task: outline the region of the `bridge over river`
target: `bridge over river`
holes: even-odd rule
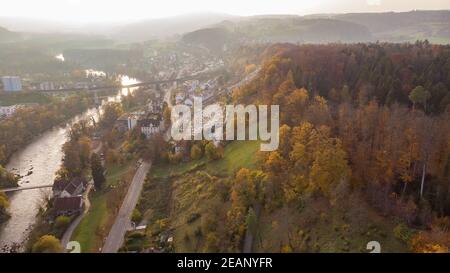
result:
[[[16,187],[6,188],[0,189],[0,192],[5,192],[5,193],[9,192],[13,192],[27,190],[37,189],[44,188],[50,188],[54,185],[52,184],[48,184],[46,185],[38,185],[34,186]]]

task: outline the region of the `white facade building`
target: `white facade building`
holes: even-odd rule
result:
[[[154,126],[151,124],[148,125],[150,126],[141,127],[141,131],[144,135],[145,133],[146,138],[150,138],[153,134],[160,132],[160,126]]]
[[[18,106],[17,105],[13,105],[11,106],[1,106],[0,109],[0,117],[4,116],[5,117],[9,117],[13,115],[18,108]]]
[[[1,78],[3,85],[3,90],[7,92],[21,91],[22,90],[22,86],[21,82],[20,77],[14,76],[3,76]]]

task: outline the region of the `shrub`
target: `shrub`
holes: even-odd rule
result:
[[[396,238],[406,243],[408,243],[414,234],[415,233],[404,224],[402,223],[395,227],[393,231]]]
[[[61,230],[65,230],[69,225],[71,221],[71,218],[67,216],[58,216],[55,221],[55,223],[54,225],[56,229]]]
[[[138,223],[142,220],[142,216],[141,212],[138,209],[134,209],[132,215],[131,219],[133,222]]]
[[[131,232],[128,236],[128,238],[134,239],[138,239],[143,238],[146,236],[144,232],[136,231]]]

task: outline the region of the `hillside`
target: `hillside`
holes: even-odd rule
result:
[[[219,158],[205,156],[208,145],[203,142],[189,143],[179,160],[171,160],[155,165],[146,182],[136,213],[147,227],[146,231],[128,233],[123,250],[141,250],[153,248],[158,251],[191,252],[241,252],[245,250],[257,252],[369,252],[366,245],[373,240],[379,242],[383,252],[448,252],[450,244],[450,202],[448,194],[450,187],[450,162],[449,79],[447,74],[434,71],[448,71],[450,59],[449,46],[432,46],[425,42],[412,45],[380,44],[333,45],[305,45],[279,44],[268,48],[262,56],[264,60],[260,72],[252,81],[233,92],[234,104],[280,104],[279,148],[271,152],[260,152],[254,142],[239,141],[224,143],[224,151]],[[194,145],[201,151],[199,159],[191,159]]]
[[[226,28],[234,39],[228,43],[256,41],[257,42],[280,42],[303,43],[332,43],[337,42],[346,43],[382,41],[391,42],[413,42],[427,39],[434,43],[445,44],[450,42],[450,32],[448,26],[450,22],[450,11],[414,11],[398,13],[373,13],[335,14],[299,16],[289,15],[241,17],[233,20],[226,20],[215,25],[216,28]],[[214,40],[216,33],[211,33],[207,38],[208,32],[205,28],[202,40]],[[186,35],[194,35],[192,32]]]
[[[164,38],[193,31],[227,20],[234,18],[234,16],[223,14],[202,13],[198,14],[190,14],[159,19],[146,20],[124,25],[121,27],[116,28],[115,33],[111,36],[118,40],[130,42],[140,41],[144,41],[157,38]]]
[[[334,16],[337,19],[359,24],[368,28],[377,40],[395,42],[414,41],[418,39],[427,39],[436,43],[448,43],[450,40],[450,30],[449,26],[450,20],[450,11],[412,11],[410,12],[401,13],[357,14],[346,14]]]
[[[20,35],[17,33],[9,31],[6,28],[0,27],[0,43],[10,42],[15,41],[20,38]]]
[[[231,33],[224,28],[205,28],[188,33],[182,36],[182,41],[189,44],[200,45],[214,51],[220,51],[223,47],[232,37]]]

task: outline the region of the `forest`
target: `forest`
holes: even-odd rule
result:
[[[0,121],[0,164],[5,164],[13,153],[17,151],[22,147],[27,144],[35,137],[41,134],[55,126],[60,125],[76,115],[81,113],[89,107],[90,103],[89,98],[83,95],[79,96],[70,96],[65,100],[54,100],[52,103],[19,109],[11,118]]]
[[[304,207],[307,199],[310,205],[320,199],[326,200],[332,208],[355,195],[359,201],[353,200],[351,206],[356,207],[366,204],[380,215],[398,224],[394,233],[405,241],[411,251],[424,252],[434,252],[447,251],[450,244],[450,82],[450,47],[431,45],[427,41],[413,44],[302,45],[280,44],[268,48],[263,54],[264,64],[258,77],[247,85],[234,91],[233,98],[236,102],[270,104],[279,104],[281,117],[280,146],[278,150],[261,156],[261,171],[240,170],[231,186],[231,208],[228,214],[229,222],[233,224],[231,233],[236,245],[240,245],[245,227],[245,214],[262,204],[269,211],[281,210],[284,206]],[[294,244],[287,244],[282,248],[286,251],[299,251]]]

